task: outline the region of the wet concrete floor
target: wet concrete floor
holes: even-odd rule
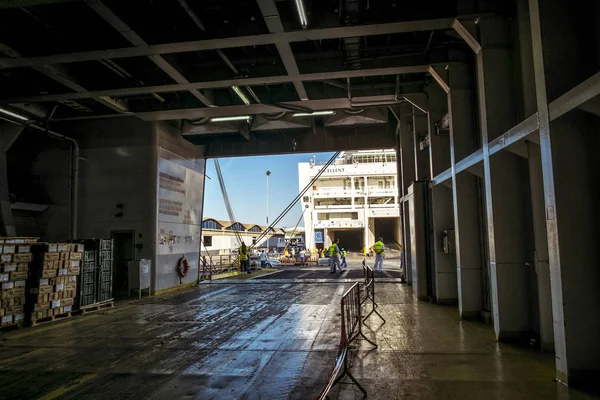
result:
[[[73,399],[314,399],[322,388],[333,366],[339,341],[339,300],[344,291],[350,287],[353,279],[334,274],[320,280],[297,278],[308,271],[299,269],[289,274],[294,283],[283,280],[256,280],[204,283],[188,291],[118,304],[117,308],[104,313],[81,316],[66,322],[0,334],[0,399],[60,398]],[[590,398],[553,382],[553,357],[496,343],[490,325],[458,320],[456,309],[416,302],[408,286],[391,281],[378,284],[377,293],[381,312],[388,321],[383,325],[374,317],[363,332],[379,345],[375,351],[365,342],[358,342],[351,359],[353,373],[373,399],[583,399]],[[343,383],[332,388],[331,398],[348,399],[361,398],[359,391],[351,384]]]

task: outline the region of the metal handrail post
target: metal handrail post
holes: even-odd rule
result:
[[[376,314],[383,322],[385,325],[386,321],[382,316],[376,309],[378,306],[375,300],[375,280],[373,270],[367,265],[367,273],[370,277],[369,284],[366,289],[368,293],[367,298],[372,299],[372,309],[365,317],[362,322],[362,323],[366,325],[366,321],[372,314]]]

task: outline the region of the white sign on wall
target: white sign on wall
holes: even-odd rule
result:
[[[158,254],[165,254],[198,252],[200,241],[200,229],[202,214],[203,183],[204,175],[170,160],[159,158],[158,169]]]

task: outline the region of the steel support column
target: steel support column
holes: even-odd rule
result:
[[[597,175],[598,121],[577,111],[573,111],[550,123],[551,116],[547,99],[565,91],[566,86],[582,82],[587,65],[580,60],[586,51],[571,44],[584,40],[591,41],[591,48],[597,48],[598,43],[575,28],[581,22],[568,12],[572,9],[572,3],[562,0],[545,1],[529,0],[536,96],[539,121],[540,144],[550,271],[554,332],[556,375],[558,380],[573,386],[597,385],[596,378],[600,372],[598,361],[600,357],[600,320],[597,316],[600,305],[600,292],[598,288],[600,273],[597,267],[600,257],[598,246],[600,235],[597,224],[599,203],[597,195],[598,187]],[[552,47],[552,52],[544,53],[544,46]]]

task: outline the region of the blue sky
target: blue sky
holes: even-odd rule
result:
[[[271,171],[269,178],[269,222],[273,221],[299,193],[298,172],[298,162],[308,162],[315,154],[318,161],[327,161],[335,153],[309,153],[273,156],[238,157],[234,158],[223,158],[219,160],[226,187],[235,217],[239,222],[246,223],[266,224],[266,170]],[[206,180],[204,207],[204,218],[209,217],[224,220],[229,220],[216,173],[213,159],[207,161],[207,168],[206,175],[211,178]],[[293,229],[301,215],[301,207],[299,202],[282,220],[278,227],[286,226]],[[304,226],[302,220],[299,226]]]

